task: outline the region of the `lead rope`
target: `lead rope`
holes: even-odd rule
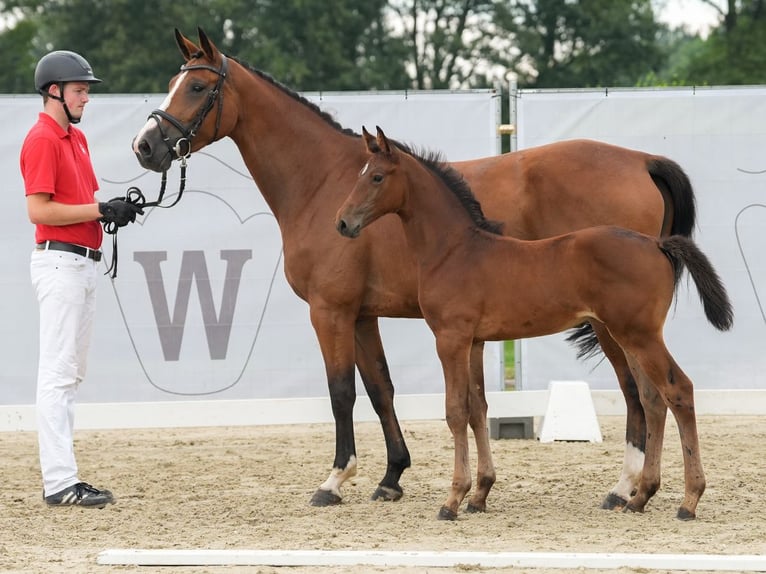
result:
[[[177,204],[180,200],[184,192],[186,181],[186,168],[187,166],[186,157],[181,157],[180,162],[181,168],[179,190],[178,194],[174,201],[168,205],[161,205],[165,193],[167,181],[167,171],[163,171],[160,189],[157,200],[148,203],[143,193],[138,187],[133,186],[128,189],[125,197],[116,198],[145,209],[150,207],[169,208]],[[104,232],[112,236],[112,260],[107,270],[104,274],[109,276],[113,279],[117,277],[118,250],[117,239],[117,232],[119,228],[114,222],[104,222],[103,225]]]

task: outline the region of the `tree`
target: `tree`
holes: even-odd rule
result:
[[[36,54],[31,48],[37,30],[34,22],[30,20],[22,20],[13,27],[0,34],[0,54],[16,54],[14,59],[9,58],[5,59],[4,64],[0,69],[0,92],[11,93],[27,93],[34,92],[33,74],[37,59]]]
[[[173,40],[173,29],[177,27],[188,36],[195,37],[198,24],[225,53],[254,62],[262,69],[298,90],[341,90],[406,87],[409,82],[403,67],[404,51],[400,41],[392,38],[382,13],[386,0],[262,0],[255,2],[244,0],[186,0],[182,2],[159,2],[146,0],[14,0],[0,3],[0,15],[12,11],[21,17],[15,27],[0,33],[0,42],[12,43],[8,53],[30,53],[30,57],[17,65],[0,86],[0,91],[17,91],[19,86],[9,78],[29,78],[29,87],[36,61],[51,49],[68,49],[81,53],[104,81],[98,90],[114,93],[154,93],[167,91],[167,81],[178,69],[182,61]]]
[[[505,37],[507,45],[506,55],[498,62],[517,76],[520,87],[553,88],[609,86],[634,86],[637,79],[661,68],[664,55],[655,42],[662,28],[655,20],[651,0],[516,0],[496,3],[494,21]]]
[[[389,0],[389,8],[396,35],[402,39],[407,51],[407,67],[412,79],[412,87],[416,89],[450,89],[472,87],[488,87],[492,85],[492,73],[487,56],[493,51],[494,27],[492,21],[492,10],[496,0]]]
[[[237,47],[237,52],[294,89],[305,90],[345,90],[406,88],[409,82],[403,65],[404,50],[401,43],[391,36],[383,14],[386,0],[369,0],[362,2],[355,0],[262,0],[253,9],[251,18],[229,19],[226,31],[231,45]]]
[[[765,0],[728,0],[726,11],[712,2],[705,2],[718,8],[721,13],[722,24],[711,32],[707,39],[696,39],[695,49],[685,67],[675,71],[677,75],[683,75],[686,83],[697,85],[733,85],[766,83],[766,4]]]

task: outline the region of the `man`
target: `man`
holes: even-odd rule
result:
[[[91,85],[99,82],[85,58],[73,52],[53,51],[38,62],[35,72],[35,88],[43,97],[43,111],[27,135],[20,154],[20,165],[25,184],[28,215],[35,227],[35,246],[31,258],[31,278],[38,298],[40,319],[39,358],[36,399],[39,453],[43,482],[43,499],[50,506],[77,505],[100,508],[114,502],[113,494],[80,481],[74,454],[73,435],[75,395],[86,371],[86,360],[94,321],[97,269],[103,232],[99,221],[111,222],[120,227],[134,221],[141,208],[119,198],[99,204],[94,197],[99,186],[91,163],[86,137],[74,124],[80,123]]]

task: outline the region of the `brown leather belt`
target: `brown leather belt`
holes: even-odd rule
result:
[[[83,246],[62,242],[50,240],[36,244],[36,250],[55,250],[68,252],[77,254],[83,257],[89,258],[96,262],[100,261],[102,257],[101,251],[88,248]]]

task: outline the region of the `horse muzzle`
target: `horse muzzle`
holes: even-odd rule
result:
[[[162,140],[153,144],[147,136],[133,138],[134,139],[131,147],[139,163],[143,168],[158,172],[167,171],[170,167],[174,158]]]
[[[358,237],[361,231],[362,227],[360,223],[354,224],[349,224],[344,218],[339,218],[336,223],[336,228],[339,233],[344,236],[352,239]]]

